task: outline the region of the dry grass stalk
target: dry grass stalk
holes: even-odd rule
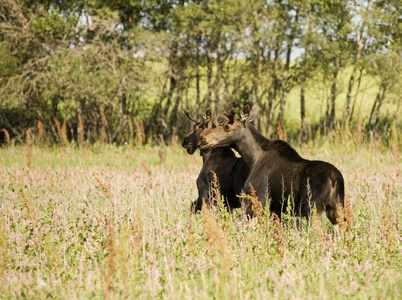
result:
[[[211,188],[213,195],[213,200],[220,209],[221,205],[221,197],[220,193],[219,184],[217,176],[215,172],[211,170],[210,172],[211,172],[213,177],[211,183]]]
[[[193,225],[192,216],[193,215],[189,214],[188,221],[188,227],[187,225],[188,231],[189,242],[190,252],[191,254],[194,261],[195,255],[195,251],[196,239],[194,235],[194,229]]]
[[[138,122],[136,118],[134,118],[134,122],[137,130],[137,137],[138,143],[144,145],[146,141],[145,140],[145,131],[143,122],[140,118]]]
[[[2,282],[6,275],[7,267],[6,256],[7,258],[7,252],[8,246],[7,237],[6,222],[2,220],[0,227],[0,282]],[[0,285],[0,291],[2,290],[4,285],[2,285],[4,284]]]
[[[26,134],[26,144],[27,142],[26,151],[27,165],[28,169],[31,169],[31,161],[32,151],[31,140],[31,136],[29,131],[27,131]]]
[[[165,152],[163,147],[161,146],[160,148],[159,146],[158,153],[160,160],[160,162],[163,163],[165,161],[166,157],[166,152]]]
[[[143,160],[142,159],[141,164],[148,174],[150,177],[152,174],[152,173],[150,169],[146,163],[146,162],[147,161]]]
[[[133,146],[133,142],[134,132],[133,125],[131,119],[132,118],[128,118],[129,132],[129,143],[132,147]]]
[[[390,223],[390,219],[391,217],[389,212],[390,206],[390,201],[389,203],[390,195],[390,188],[389,184],[383,183],[382,188],[385,194],[383,200],[382,199],[381,212],[382,216],[381,217],[381,231],[383,235],[386,239],[387,243],[390,248],[393,248],[394,244],[394,239],[392,235],[392,226]]]
[[[377,139],[377,142],[374,141],[375,150],[376,149],[378,149],[380,153],[382,153],[384,149],[382,141],[382,139],[379,133],[375,132],[375,135]]]
[[[397,156],[399,153],[399,148],[398,135],[396,126],[396,122],[393,122],[392,126],[391,127],[391,133],[390,140],[391,148],[395,156]]]
[[[280,122],[278,122],[276,128],[277,133],[280,140],[287,141],[287,133],[285,129],[283,129]]]
[[[189,169],[188,154],[186,149],[182,149],[184,154],[183,156],[185,161],[186,169],[187,171],[191,170]]]
[[[276,250],[278,254],[279,258],[279,261],[281,261],[284,255],[283,238],[283,233],[282,226],[280,220],[280,219],[274,212],[273,215],[273,235],[276,242]]]
[[[115,247],[116,256],[115,259],[119,277],[122,284],[121,290],[123,290],[124,294],[128,296],[128,286],[129,266],[127,263],[128,256],[128,252],[130,233],[130,224],[123,224],[118,231],[118,235],[117,237],[118,243],[118,247]]]
[[[107,163],[107,166],[114,167],[120,171],[123,171],[123,168],[117,163]]]
[[[115,205],[112,192],[110,187],[105,183],[103,182],[99,179],[95,177],[95,179],[97,182],[102,192],[103,197],[110,200],[110,203],[111,201],[113,212],[115,208]]]
[[[354,133],[354,135],[356,139],[356,143],[360,152],[361,149],[362,141],[362,127],[361,123],[360,116],[358,116],[357,123],[357,129]]]
[[[349,198],[346,198],[345,201],[345,205],[344,210],[345,214],[346,230],[350,231],[352,226],[353,221],[353,217],[352,208]]]
[[[37,124],[40,135],[41,138],[45,138],[46,136],[46,131],[45,131],[43,123],[39,120],[38,120]]]
[[[349,198],[345,198],[344,208],[340,204],[337,208],[338,223],[340,228],[342,229],[344,236],[344,240],[348,245],[350,248],[353,237],[353,235],[351,231],[353,220],[352,207]]]
[[[0,131],[3,131],[5,135],[5,139],[8,145],[9,144],[11,143],[10,135],[8,131],[4,128],[2,129],[0,129]]]
[[[64,166],[64,162],[65,154],[62,148],[60,148],[60,161],[62,166]]]
[[[105,299],[109,299],[110,291],[112,286],[114,274],[117,268],[116,259],[116,248],[114,243],[115,235],[114,227],[113,227],[111,218],[109,216],[108,221],[108,229],[106,245],[109,254],[108,255],[106,259],[108,270],[104,270],[103,268],[100,268],[101,273],[106,282]]]
[[[53,120],[55,122],[57,129],[60,141],[61,143],[61,137],[62,135],[60,122],[54,117]]]
[[[132,239],[132,244],[134,248],[133,255],[138,258],[140,254],[142,249],[143,231],[143,225],[142,220],[138,213],[137,213],[134,219],[137,222],[132,222],[131,226],[132,228],[131,237],[132,235],[133,241]]]
[[[226,238],[214,218],[213,218],[206,202],[203,200],[202,210],[202,214],[204,222],[204,229],[207,236],[208,242],[207,247],[212,256],[215,256],[216,252],[216,248],[221,253],[222,257],[222,263],[223,271],[228,275],[230,280],[230,275],[229,273],[231,265],[231,258],[229,254],[226,249]],[[213,261],[214,272],[216,272],[216,265]]]
[[[62,143],[62,145],[66,146],[70,145],[69,144],[67,136],[67,129],[66,122],[64,121],[62,126],[61,127],[61,136],[60,136]]]
[[[78,113],[78,117],[80,132],[81,141],[81,145],[84,145],[85,140],[84,135],[84,125],[82,120],[81,115],[82,114]]]
[[[27,219],[31,220],[31,224],[34,228],[35,227],[37,222],[36,217],[36,213],[34,204],[32,200],[27,194],[25,189],[22,183],[22,181],[20,181],[19,186],[19,194],[21,198],[22,202],[25,207],[27,211]]]
[[[263,208],[261,203],[258,198],[256,194],[256,190],[254,188],[251,183],[249,183],[250,189],[250,193],[249,198],[252,204],[252,210],[256,216],[258,221],[261,223],[262,221],[262,216]]]
[[[102,125],[102,141],[105,143],[109,142],[108,141],[107,128],[108,130],[108,123],[105,114],[104,109],[102,105],[100,105],[100,110]]]
[[[263,208],[261,203],[256,195],[256,191],[252,185],[253,184],[249,183],[250,189],[250,194],[240,193],[242,194],[238,197],[241,199],[246,199],[250,201],[251,203],[251,208],[259,223],[262,223],[263,219],[262,216]],[[247,204],[247,207],[245,207],[246,211],[249,206]]]

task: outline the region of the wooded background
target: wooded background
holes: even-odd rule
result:
[[[6,130],[15,142],[24,140],[27,130],[50,143],[63,143],[63,139],[77,143],[102,141],[119,145],[125,143],[169,143],[183,136],[191,123],[183,116],[182,109],[187,108],[198,118],[208,106],[214,110],[240,107],[245,104],[258,105],[262,110],[257,126],[268,137],[275,137],[279,123],[295,138],[303,142],[339,129],[344,130],[359,126],[368,133],[387,134],[390,127],[400,130],[399,108],[401,103],[402,61],[402,14],[399,0],[380,1],[320,0],[280,1],[240,0],[205,1],[75,0],[70,1],[0,0],[0,130],[0,143],[4,142]],[[355,108],[362,102],[368,112],[365,116]],[[324,110],[316,110],[313,101],[320,103]],[[297,112],[298,123],[288,121]],[[371,88],[371,98],[366,92]]]

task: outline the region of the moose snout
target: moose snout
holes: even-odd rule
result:
[[[182,146],[184,148],[188,148],[191,144],[190,139],[187,137],[185,137],[183,141]]]

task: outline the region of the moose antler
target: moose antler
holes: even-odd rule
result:
[[[188,110],[184,108],[183,111],[187,117],[189,119],[193,122],[198,124],[199,122],[200,124],[200,120],[197,119],[191,116]]]
[[[219,115],[217,118],[217,122],[219,126],[222,126],[230,122],[230,119],[223,114]]]
[[[236,110],[235,108],[231,108],[229,112],[223,112],[223,115],[228,118],[228,122],[233,123],[234,123],[234,118],[236,114]]]

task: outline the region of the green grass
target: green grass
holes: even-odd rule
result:
[[[304,146],[297,150],[303,157],[329,161],[342,171],[346,184],[346,196],[352,206],[353,220],[350,230],[335,228],[323,216],[321,228],[306,226],[305,222],[290,218],[279,227],[267,216],[260,222],[256,219],[247,221],[239,210],[230,215],[215,208],[209,214],[191,214],[189,210],[190,202],[197,198],[196,179],[202,163],[199,155],[189,156],[178,146],[163,148],[150,147],[140,148],[104,146],[99,145],[85,149],[67,148],[32,148],[31,168],[27,167],[26,147],[12,147],[0,148],[0,283],[0,298],[57,298],[70,299],[81,298],[114,299],[127,297],[131,299],[163,298],[168,299],[226,299],[311,298],[315,299],[376,298],[399,299],[402,292],[402,226],[402,157],[400,152],[363,144],[360,151],[352,139],[343,142],[329,141]]]

